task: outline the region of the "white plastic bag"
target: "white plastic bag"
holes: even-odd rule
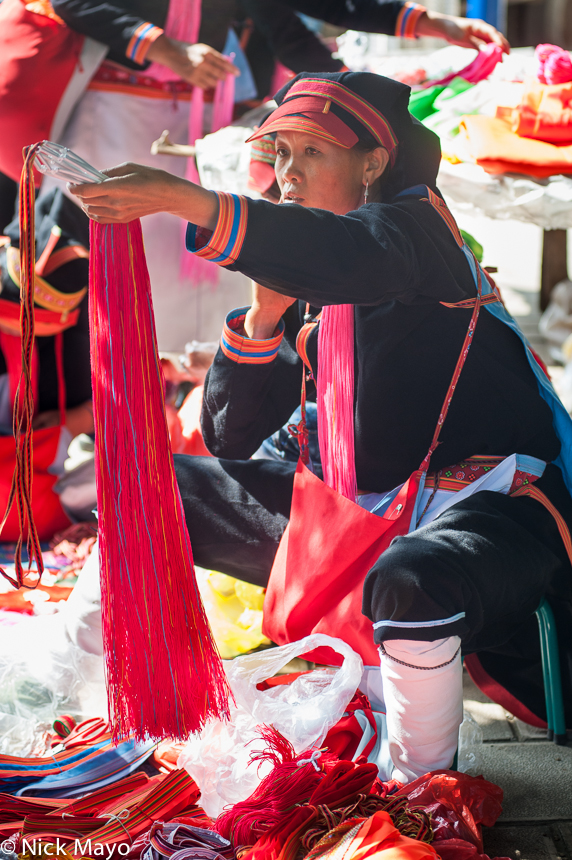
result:
[[[200,734],[191,737],[178,759],[178,766],[186,769],[201,789],[201,804],[209,816],[216,818],[226,804],[234,804],[249,797],[272,767],[267,763],[250,765],[250,754],[264,750],[265,744],[256,727],[270,724],[289,740],[298,754],[311,747],[320,745],[330,728],[338,722],[360,683],[363,666],[361,658],[344,641],[321,634],[314,634],[294,643],[226,661],[224,665],[236,704],[231,706],[231,721],[210,720]],[[322,646],[329,646],[345,658],[340,670],[320,669],[299,677],[290,685],[277,686],[264,692],[257,690],[257,684],[275,675],[294,658]]]

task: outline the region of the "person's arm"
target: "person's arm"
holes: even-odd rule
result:
[[[400,0],[354,0],[350,3],[345,0],[282,0],[295,10],[343,28],[392,35],[405,38],[415,38],[421,36],[431,36],[443,39],[451,43],[471,48],[477,47],[483,43],[493,42],[508,53],[510,49],[509,43],[503,35],[491,25],[478,19],[460,18],[430,11],[419,4]]]
[[[232,311],[227,317],[221,338],[220,347],[206,378],[201,419],[203,437],[208,450],[215,456],[231,459],[248,459],[259,448],[263,441],[283,426],[300,402],[300,392],[302,365],[289,341],[283,338],[285,321],[280,319],[267,339],[252,339],[245,335],[244,322],[248,307]],[[299,328],[297,306],[285,315],[289,330]]]
[[[109,46],[114,56],[124,58],[125,64],[135,68],[141,68],[146,62],[148,52],[151,46],[163,33],[163,28],[141,16],[134,10],[130,10],[113,0],[52,0],[53,9],[71,29]],[[160,24],[165,23],[160,17],[156,19]]]
[[[451,253],[462,254],[441,218],[429,204],[414,200],[397,205],[373,204],[342,216],[324,210],[308,209],[295,205],[277,206],[271,203],[208,190],[154,168],[128,164],[106,172],[110,178],[99,184],[70,186],[70,190],[79,196],[87,215],[106,223],[124,223],[147,214],[168,211],[188,221],[187,248],[198,256],[244,273],[257,283],[285,296],[306,301],[315,306],[344,303],[374,305],[394,299],[404,302],[440,300],[452,302],[463,299],[464,294],[449,270],[448,258]]]
[[[150,62],[157,62],[169,68],[187,82],[202,88],[212,87],[229,74],[238,74],[237,68],[218,52],[204,44],[191,44],[166,37],[162,28],[112,0],[53,0],[54,10],[70,28],[109,46],[111,58],[135,69],[146,68]]]
[[[302,21],[289,6],[277,0],[240,0],[240,6],[245,15],[251,18],[256,27],[264,37],[275,55],[285,67],[296,73],[304,71],[311,72],[325,72],[340,71],[343,67],[343,63],[333,58],[331,53],[321,41]]]

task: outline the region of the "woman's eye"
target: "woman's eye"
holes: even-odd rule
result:
[[[279,156],[285,156],[286,154],[286,150],[282,147],[278,147],[276,150],[276,155]]]
[[[319,153],[319,150],[316,149],[312,147],[307,147],[306,149],[306,153],[309,155],[314,155]]]

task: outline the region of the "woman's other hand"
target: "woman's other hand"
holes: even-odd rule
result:
[[[65,414],[65,425],[73,437],[83,433],[89,434],[94,432],[94,422],[92,401],[86,401],[86,402],[70,409],[66,409]],[[35,431],[47,428],[59,426],[60,422],[60,412],[57,410],[50,410],[38,414],[33,420],[32,425]]]
[[[203,89],[215,87],[219,80],[223,80],[230,74],[237,76],[241,73],[227,58],[208,45],[199,43],[193,44],[173,39],[161,34],[150,46],[146,54],[146,59],[166,66],[188,83]]]
[[[244,326],[247,336],[252,339],[268,339],[274,336],[276,327],[285,311],[297,300],[281,294],[253,282],[253,294],[252,305],[246,315]]]
[[[450,16],[428,10],[420,17],[417,23],[415,33],[419,36],[427,36],[443,38],[449,43],[468,48],[477,49],[484,44],[493,43],[499,46],[504,53],[510,53],[510,45],[505,36],[492,25],[482,20]]]

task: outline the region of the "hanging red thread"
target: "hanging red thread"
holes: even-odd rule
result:
[[[354,431],[354,305],[333,305],[325,307],[322,311],[318,340],[318,373],[317,378],[318,434],[321,459],[325,483],[350,500],[355,501],[357,490]]]
[[[150,287],[139,220],[126,225],[91,225],[90,274],[90,322],[92,377],[96,439],[96,473],[99,525],[103,631],[110,716],[115,738],[132,732],[138,740],[146,737],[183,739],[203,726],[208,717],[227,717],[229,689],[198,592],[193,567],[192,552],[174,472],[163,398],[163,376],[158,356]]]
[[[24,166],[21,174],[19,203],[20,235],[21,304],[20,309],[21,344],[21,374],[14,401],[13,416],[13,429],[15,440],[16,464],[5,514],[0,527],[1,534],[13,504],[16,499],[19,525],[19,533],[15,553],[15,579],[0,568],[1,572],[15,588],[24,586],[24,576],[31,571],[34,559],[38,576],[37,585],[43,570],[43,561],[32,509],[32,487],[33,479],[32,456],[32,423],[34,412],[33,381],[33,356],[35,337],[34,316],[35,266],[35,190],[32,166],[38,144],[24,149]],[[22,563],[22,551],[25,537],[28,554],[28,571],[24,570]]]

